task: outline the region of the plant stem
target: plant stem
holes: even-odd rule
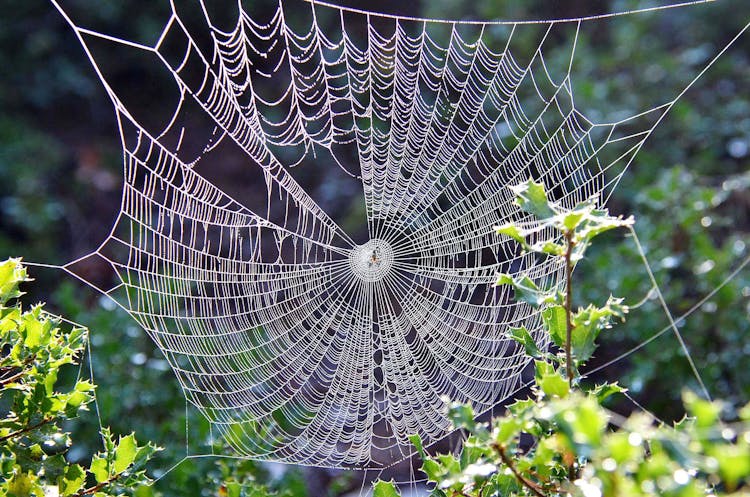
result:
[[[493,443],[492,446],[498,453],[503,463],[508,467],[519,482],[530,490],[535,495],[538,497],[545,497],[542,487],[524,477],[516,468],[513,464],[513,462],[508,456],[503,446],[498,444]]]
[[[0,437],[0,442],[4,442],[12,438],[14,438],[25,433],[32,431],[53,421],[55,418],[46,418],[38,423],[16,431],[2,437]]]
[[[14,382],[24,376],[27,372],[24,368],[31,363],[36,359],[36,354],[26,358],[22,364],[22,366],[8,367],[0,368],[2,370],[1,375],[5,375],[10,373],[16,371],[12,376],[7,377],[3,377],[0,381],[0,386],[4,387],[9,384]]]
[[[573,269],[572,254],[575,244],[573,240],[573,230],[565,232],[565,278],[566,292],[565,303],[566,325],[566,339],[565,343],[566,365],[567,378],[571,389],[573,386],[574,378],[574,374],[572,358],[572,334],[573,330],[572,315],[572,273]],[[576,478],[576,472],[574,462],[568,466],[568,478],[572,483]]]
[[[74,497],[81,497],[87,495],[93,494],[106,487],[110,485],[120,478],[121,474],[116,474],[107,480],[91,487],[82,490],[77,493]]]
[[[573,326],[572,321],[572,273],[573,269],[572,258],[572,252],[575,244],[573,240],[573,231],[567,231],[565,234],[566,247],[565,245],[565,275],[566,295],[565,302],[566,324],[566,339],[565,344],[566,366],[567,376],[570,386],[573,386],[574,377],[571,348]]]
[[[23,377],[27,372],[26,370],[22,370],[17,373],[9,377],[5,378],[0,381],[0,386],[4,387],[9,384],[10,384]]]

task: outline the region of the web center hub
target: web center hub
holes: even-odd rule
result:
[[[372,239],[366,243],[358,246],[351,250],[349,257],[349,265],[354,274],[363,281],[374,282],[382,280],[388,273],[392,266],[394,257],[391,245],[387,242],[381,239]]]

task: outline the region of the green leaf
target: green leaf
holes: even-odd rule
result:
[[[695,418],[695,423],[698,428],[708,428],[713,426],[719,421],[722,408],[722,404],[718,402],[713,402],[700,398],[694,393],[686,390],[683,394],[683,399],[687,411],[690,416]]]
[[[531,246],[527,247],[528,250],[538,253],[555,256],[560,256],[564,255],[565,251],[564,246],[553,242],[549,240],[538,242]]]
[[[51,396],[54,391],[54,386],[57,381],[57,376],[58,370],[54,369],[50,371],[45,376],[43,380],[45,388],[46,393]]]
[[[554,343],[559,347],[564,347],[566,342],[567,332],[567,321],[565,308],[561,304],[548,307],[542,311],[542,315],[545,327],[548,331]]]
[[[549,295],[538,287],[531,279],[526,276],[519,278],[515,278],[507,274],[500,274],[495,285],[511,285],[514,289],[516,300],[528,303],[534,307],[538,307],[547,301]]]
[[[63,497],[74,495],[83,487],[86,477],[86,473],[80,465],[74,464],[69,466],[68,466],[62,479],[60,486],[60,492]]]
[[[567,396],[570,390],[570,386],[567,380],[560,375],[550,363],[543,361],[535,361],[536,371],[535,379],[538,386],[547,397],[559,397],[563,398]]]
[[[156,446],[151,443],[148,443],[144,446],[138,447],[134,461],[133,460],[131,471],[141,468],[149,461],[154,453],[162,450],[161,448]]]
[[[127,469],[132,464],[136,457],[137,447],[134,434],[131,434],[121,438],[115,450],[114,467],[115,473],[121,473]]]
[[[533,215],[541,219],[545,219],[554,216],[555,213],[547,197],[544,187],[542,183],[536,183],[533,179],[529,179],[528,181],[519,185],[510,187],[516,198],[515,202],[523,211]]]
[[[425,460],[426,456],[421,438],[418,434],[413,434],[408,437],[410,441],[415,447],[421,457]]]
[[[583,220],[576,228],[574,237],[574,241],[583,245],[587,244],[595,237],[605,232],[621,227],[633,226],[634,220],[632,216],[626,219],[619,217],[614,217],[609,215],[608,210],[603,210],[593,210],[587,214]]]
[[[500,235],[504,235],[508,236],[521,244],[525,246],[526,244],[525,234],[523,230],[517,226],[511,223],[508,223],[501,226],[496,226],[495,229],[496,233]]]
[[[522,425],[522,421],[516,416],[511,417],[500,418],[496,420],[494,433],[495,437],[495,441],[497,444],[502,446],[507,445],[520,436]]]
[[[540,358],[542,355],[537,346],[533,338],[525,327],[518,328],[510,328],[509,333],[511,338],[524,346],[527,355],[534,358]]]
[[[20,471],[20,468],[16,467],[11,478],[7,482],[7,487],[10,496],[17,497],[23,497],[32,495],[32,492],[40,488],[38,477],[31,472],[26,472]]]
[[[242,486],[239,482],[235,481],[227,482],[226,481],[225,485],[227,497],[241,497]]]
[[[601,308],[591,305],[583,309],[579,309],[572,317],[573,327],[571,341],[571,346],[573,354],[578,362],[583,362],[589,359],[593,354],[596,348],[595,341],[602,330],[611,327],[611,322],[613,317],[623,318],[628,309],[627,307],[621,304],[622,300],[610,297],[606,305]]]
[[[474,419],[475,415],[471,406],[467,404],[457,403],[450,403],[448,411],[448,418],[453,424],[455,428],[462,428],[470,431],[474,431],[476,427],[476,423]]]
[[[583,202],[579,204],[572,210],[562,214],[562,226],[569,231],[575,231],[581,223],[581,222],[586,220],[587,217],[595,206],[590,202]]]
[[[35,349],[41,344],[43,327],[42,323],[32,315],[28,315],[25,324],[25,329],[26,333],[24,345],[30,349]]]
[[[424,459],[421,469],[425,474],[429,480],[436,482],[441,480],[445,472],[444,468],[436,461],[432,459]]]
[[[719,473],[725,482],[730,491],[736,489],[739,482],[743,479],[750,477],[750,447],[746,444],[741,442],[736,445],[725,445],[717,446],[711,451],[714,458],[718,461]]]
[[[108,463],[106,459],[101,457],[102,456],[95,455],[92,460],[90,467],[90,471],[94,476],[97,483],[103,483],[109,480],[109,476]]]
[[[461,470],[461,465],[459,460],[452,454],[439,454],[435,457],[443,467],[450,473],[459,473]]]
[[[508,411],[514,416],[525,416],[527,412],[536,406],[536,402],[531,398],[515,401],[514,403],[508,406]]]
[[[21,282],[28,281],[26,270],[21,263],[21,259],[13,258],[0,263],[0,305],[5,305],[9,300],[20,297],[23,293],[19,291],[19,285]]]
[[[387,482],[379,480],[373,485],[373,497],[400,497],[400,494],[397,490],[394,483],[391,481]]]
[[[593,395],[598,399],[599,403],[601,403],[610,396],[614,394],[627,392],[626,388],[622,387],[616,383],[605,383],[600,385],[595,386],[590,392]]]
[[[155,497],[155,493],[153,487],[149,485],[140,485],[135,489],[134,494],[133,492],[134,497]]]

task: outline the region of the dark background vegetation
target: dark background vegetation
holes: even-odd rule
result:
[[[64,264],[92,251],[106,238],[119,207],[121,156],[113,110],[72,32],[51,4],[42,0],[2,1],[0,8],[0,257],[19,256],[34,262]],[[750,253],[750,34],[745,34],[679,101],[641,151],[608,203],[612,211],[636,216],[636,228],[656,278],[674,317],[680,316],[720,284]],[[749,20],[750,4],[742,0],[720,0],[713,4],[624,17],[589,24],[579,40],[573,78],[577,104],[594,119],[639,112],[672,99]],[[211,438],[207,427],[186,405],[166,362],[137,325],[115,305],[62,271],[32,268],[36,282],[28,288],[34,299],[47,301],[51,309],[92,328],[93,368],[102,420],[120,434],[136,430],[141,438],[167,447],[155,465],[156,476],[186,455],[186,415],[191,453],[206,453]],[[677,325],[711,395],[739,402],[750,398],[750,271],[745,269]],[[630,390],[634,399],[665,420],[681,416],[676,407],[681,389],[699,387],[671,330],[591,378],[617,379]],[[404,2],[350,2],[346,5],[394,13],[439,18],[490,19],[522,19],[571,17],[657,5],[658,1],[523,1],[471,0]],[[651,284],[632,239],[619,232],[597,246],[576,273],[583,289],[577,300],[602,302],[610,292],[634,304],[648,295]],[[95,20],[98,30],[147,38],[159,30],[164,8],[159,2],[129,1],[92,2],[81,0],[72,3]],[[670,323],[653,294],[616,330],[604,337],[593,368],[644,342]],[[246,464],[263,479],[283,473],[284,486],[297,495],[337,495],[356,484],[357,475]],[[158,484],[169,495],[215,494],[226,469],[201,459],[185,462]],[[81,443],[70,456],[84,458],[96,449],[96,416],[91,417],[76,437]],[[123,61],[117,72],[124,86],[140,77]],[[309,189],[325,186],[327,177],[310,178]],[[80,273],[95,280],[99,267],[83,267]],[[626,411],[635,407],[630,402],[614,407]]]

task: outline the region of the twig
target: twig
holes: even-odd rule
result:
[[[565,259],[566,296],[565,301],[566,325],[566,339],[565,344],[566,364],[566,368],[568,380],[571,387],[573,386],[574,376],[572,361],[571,347],[573,326],[572,321],[572,273],[573,269],[572,260],[572,252],[574,245],[572,230],[565,233],[566,248]]]
[[[21,366],[17,366],[2,368],[3,370],[2,375],[7,374],[11,372],[15,369],[19,369],[21,370],[9,377],[3,377],[0,381],[0,386],[5,387],[6,385],[11,383],[23,376],[27,372],[24,368],[34,361],[36,358],[36,354],[33,354],[24,360]]]
[[[1,379],[0,382],[0,386],[4,387],[9,384],[14,382],[25,374],[25,370],[22,370],[17,373],[9,377]]]
[[[508,456],[503,446],[495,443],[491,445],[498,453],[503,463],[508,467],[519,482],[530,490],[535,495],[538,497],[546,497],[543,491],[542,487],[524,477],[515,467],[512,460]]]
[[[16,431],[2,437],[0,437],[0,443],[8,440],[9,439],[14,438],[25,433],[32,431],[53,421],[55,418],[44,418],[42,421],[36,424]]]
[[[571,388],[573,387],[574,379],[574,374],[572,358],[572,334],[573,330],[572,315],[572,273],[573,269],[572,258],[572,254],[575,243],[573,240],[573,229],[565,232],[566,249],[565,254],[565,262],[566,294],[565,303],[566,325],[566,339],[565,343],[566,365],[567,378]],[[568,480],[572,482],[577,478],[575,464],[573,461],[568,467]]]
[[[81,490],[73,496],[75,497],[84,497],[82,496],[93,494],[106,487],[112,484],[119,479],[122,473],[118,473],[120,474],[116,474],[107,480],[103,482],[97,484],[91,487]]]

